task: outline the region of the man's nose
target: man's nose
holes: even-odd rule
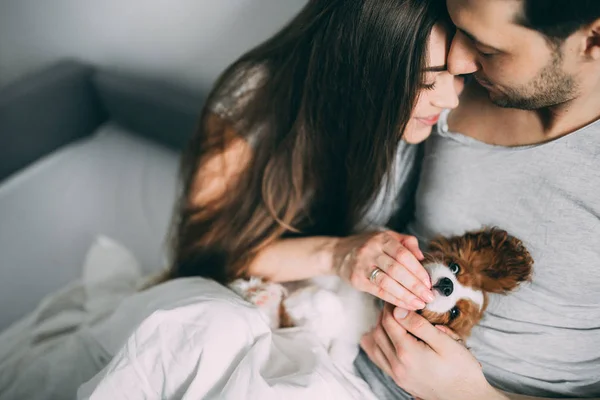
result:
[[[470,74],[479,70],[479,65],[477,61],[477,57],[474,49],[470,43],[468,38],[464,36],[461,32],[457,32],[453,39],[448,56],[447,64],[449,72],[454,75],[463,75]]]

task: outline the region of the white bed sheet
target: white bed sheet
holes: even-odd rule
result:
[[[232,291],[214,282],[200,278],[187,278],[168,282],[127,299],[106,324],[93,331],[96,338],[109,353],[120,347],[112,361],[94,378],[79,389],[78,399],[255,399],[376,399],[366,384],[351,371],[336,366],[314,333],[298,328],[271,331],[267,319],[256,307],[245,301]],[[130,329],[131,323],[147,315],[121,347],[111,338],[122,337],[117,328],[121,328],[123,333]]]
[[[268,320],[260,310],[226,287],[202,278],[188,278],[175,280],[141,291],[136,291],[148,277],[143,277],[134,255],[122,245],[106,237],[98,237],[87,254],[81,279],[46,297],[36,310],[0,335],[0,400],[38,400],[75,398],[78,387],[80,399],[281,399],[286,396],[295,399],[325,398],[340,399],[374,399],[367,384],[355,375],[348,364],[336,365],[312,330],[297,328],[271,331]]]
[[[113,353],[108,353],[95,339],[92,329],[103,324],[125,299],[136,293],[138,287],[144,281],[137,261],[130,251],[109,238],[98,237],[87,254],[81,273],[81,278],[70,283],[60,290],[47,295],[33,312],[20,320],[0,334],[0,400],[31,400],[74,399],[79,386],[91,378],[109,362]],[[126,332],[120,340],[122,344],[128,336]]]

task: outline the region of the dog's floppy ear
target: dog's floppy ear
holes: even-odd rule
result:
[[[477,267],[481,276],[481,288],[487,292],[496,293],[506,293],[516,288],[521,282],[530,280],[532,274],[533,260],[530,254],[520,240],[510,235],[506,231],[496,228],[490,228],[478,232],[466,234],[467,240],[471,242],[472,248],[475,252],[481,252],[481,258],[476,256],[482,261]]]

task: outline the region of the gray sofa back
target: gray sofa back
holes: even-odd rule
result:
[[[0,89],[0,181],[43,156],[70,142],[88,134],[107,118],[106,112],[99,102],[90,79],[93,69],[84,65],[66,61],[43,71],[21,79]]]
[[[70,61],[61,63],[0,89],[0,330],[34,308],[43,297],[80,277],[85,254],[98,235],[107,235],[130,249],[146,273],[164,266],[166,251],[165,239],[175,200],[179,152],[193,133],[204,96],[166,85],[105,70],[97,70],[85,65]]]
[[[194,131],[205,96],[161,83],[129,76],[108,70],[98,70],[76,61],[66,60],[0,88],[0,182],[17,171],[66,144],[90,134],[101,124],[109,120],[172,149],[181,150]]]

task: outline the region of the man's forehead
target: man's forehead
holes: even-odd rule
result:
[[[517,23],[521,16],[523,5],[521,0],[446,0],[450,17],[458,29],[474,40],[493,47],[501,42],[511,41],[510,36],[522,33],[523,27],[519,26]]]
[[[517,26],[516,22],[521,19],[523,7],[522,0],[446,0],[449,13],[454,23],[460,28],[467,28],[485,30],[492,30],[492,28],[507,28],[511,26]]]

